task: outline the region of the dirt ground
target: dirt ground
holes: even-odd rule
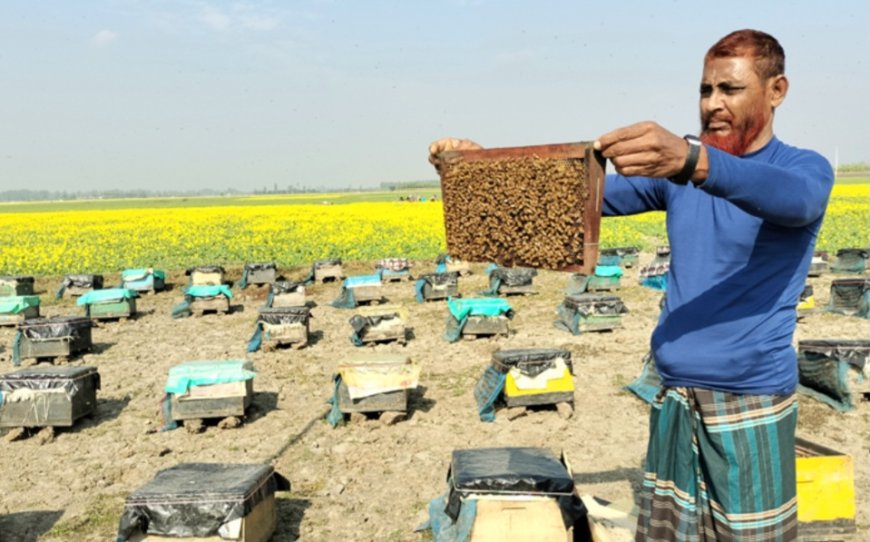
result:
[[[448,343],[442,338],[447,310],[445,302],[416,304],[412,282],[385,284],[385,298],[408,307],[414,337],[407,346],[379,345],[374,350],[406,353],[424,366],[420,389],[412,397],[410,418],[390,426],[372,420],[331,428],[324,420],[334,367],[345,356],[360,351],[349,342],[351,310],[330,307],[340,288],[336,283],[310,286],[312,344],[305,349],[250,354],[257,372],[254,403],[243,426],[224,430],[212,424],[200,435],[181,429],[160,433],[159,404],[169,368],[186,360],[243,359],[263,295],[249,289],[235,295],[233,313],[172,320],[169,311],[180,299],[185,276],[170,272],[171,291],[138,299],[141,315],[132,321],[107,323],[93,330],[94,350],[71,363],[98,367],[102,381],[96,412],[70,429],[62,429],[47,443],[37,435],[13,442],[0,441],[0,541],[113,540],[125,496],[152,478],[158,470],[183,462],[270,462],[292,482],[292,491],[278,495],[279,525],[272,540],[421,540],[413,528],[426,519],[426,502],[442,493],[452,449],[495,446],[540,446],[568,453],[580,491],[614,501],[629,502],[638,495],[646,443],[648,406],[622,388],[638,374],[658,313],[660,293],[638,286],[636,268],[628,270],[619,294],[630,310],[618,331],[571,336],[551,325],[567,284],[567,274],[543,271],[535,280],[539,295],[509,299],[516,311],[512,337]],[[497,348],[562,347],[572,351],[576,375],[576,413],[566,421],[553,409],[542,409],[510,422],[502,411],[493,424],[478,421],[471,388]],[[801,396],[798,434],[851,455],[855,460],[858,541],[870,535],[870,403],[864,401],[850,413],[839,413],[813,400]],[[870,338],[870,321],[821,313],[808,316],[798,324],[796,339]],[[37,279],[45,315],[82,314],[72,300],[52,301],[60,279]],[[466,298],[487,287],[481,266],[474,266],[474,275],[460,279],[460,290]],[[0,364],[9,372],[14,329],[1,328]],[[831,275],[812,280],[818,306],[827,303]],[[371,273],[370,264],[345,265],[346,274]],[[307,269],[283,270],[287,278],[300,279]],[[432,271],[432,262],[416,262],[416,272]],[[106,275],[107,285],[118,281],[115,275]],[[643,253],[641,265],[653,257]],[[239,279],[238,268],[228,278]]]

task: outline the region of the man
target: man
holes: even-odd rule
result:
[[[706,53],[700,91],[701,137],[680,137],[649,121],[616,130],[599,137],[594,146],[612,162],[618,174],[607,176],[603,209],[606,216],[628,215],[653,210],[666,210],[671,262],[666,302],[650,343],[664,386],[653,405],[637,532],[637,540],[795,540],[797,532],[794,442],[797,408],[794,392],[797,384],[796,355],[792,346],[797,301],[803,287],[833,181],[831,165],[817,153],[788,146],[773,136],[773,119],[788,90],[782,46],[771,36],[755,30],[740,30],[722,38]],[[476,148],[475,142],[445,138],[430,145],[430,160],[438,167],[437,153],[452,148]]]

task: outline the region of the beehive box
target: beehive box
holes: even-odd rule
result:
[[[591,273],[597,260],[599,231],[604,182],[604,159],[593,151],[591,143],[569,143],[549,145],[445,152],[441,154],[441,178],[448,249],[451,255],[464,260],[483,262],[490,261],[508,267],[522,266]]]
[[[798,391],[811,396],[841,411],[849,410],[854,407],[861,395],[870,392],[870,340],[838,339],[799,340],[797,351],[799,382]]]
[[[215,265],[203,265],[187,269],[185,273],[190,277],[188,284],[198,286],[214,286],[224,284],[225,269],[221,266]]]
[[[494,316],[476,315],[472,315],[468,317],[465,325],[462,330],[462,336],[468,339],[485,336],[501,336],[508,337],[510,334],[510,327],[509,318],[502,315]]]
[[[377,304],[383,299],[383,289],[382,284],[378,275],[366,275],[349,277],[344,282],[343,287],[352,290],[354,300],[357,304],[364,303],[370,303]]]
[[[306,293],[304,285],[286,281],[274,281],[270,287],[270,297],[271,301],[270,306],[275,308],[292,307],[302,307],[306,305]]]
[[[584,332],[601,331],[608,331],[622,327],[621,318],[623,314],[629,312],[618,296],[583,293],[583,294],[566,296],[557,310],[558,319],[555,323],[557,327],[570,331],[574,336]]]
[[[153,479],[127,497],[119,524],[117,540],[121,542],[224,542],[228,540],[239,542],[265,542],[270,539],[277,525],[278,517],[275,500],[275,491],[290,490],[290,483],[269,465],[247,464],[222,464],[188,463],[159,471]]]
[[[510,408],[523,406],[552,405],[560,403],[574,403],[574,386],[572,370],[572,360],[570,351],[559,349],[510,349],[493,352],[491,365],[501,372],[507,373],[503,393],[504,403]]]
[[[407,343],[407,334],[406,323],[408,319],[408,312],[405,308],[398,305],[382,305],[374,307],[360,307],[355,316],[350,319],[350,324],[354,330],[354,334],[362,344],[368,344],[394,341],[403,345]]]
[[[829,254],[825,251],[815,251],[812,257],[810,267],[808,273],[808,277],[818,277],[829,270]]]
[[[638,247],[617,247],[615,248],[601,249],[598,264],[601,265],[619,265],[626,268],[630,268],[638,264],[639,260],[639,251]]]
[[[296,349],[302,348],[308,344],[309,332],[309,309],[305,307],[274,307],[268,308],[261,308],[259,313],[258,322],[262,329],[262,348],[266,351],[271,351],[280,346],[290,346]]]
[[[274,283],[277,279],[277,268],[274,262],[263,262],[259,263],[250,263],[246,264],[244,269],[246,285],[264,285]]]
[[[3,396],[3,400],[0,404],[0,427],[70,427],[81,417],[91,414],[96,407],[96,390],[100,388],[100,377],[96,368],[87,366],[71,367],[40,366],[22,369],[0,376],[0,392]]]
[[[802,438],[796,437],[796,471],[797,493],[798,539],[803,542],[851,540],[856,530],[855,521],[855,496],[853,460],[850,456]]]
[[[548,450],[540,448],[481,448],[477,449],[454,450],[448,475],[450,487],[446,510],[449,515],[454,510],[458,513],[464,502],[475,501],[476,511],[469,538],[469,542],[524,542],[530,540],[552,542],[569,542],[574,539],[574,529],[584,529],[579,534],[581,540],[588,529],[585,516],[577,494],[570,465],[564,453],[560,459]],[[574,505],[564,510],[560,507],[560,501]]]
[[[65,359],[86,351],[92,347],[91,323],[88,318],[80,317],[59,316],[50,318],[27,319],[17,327],[20,334],[19,355],[21,359],[32,359],[55,358]]]
[[[171,396],[171,419],[176,421],[232,417],[243,417],[253,398],[253,378],[249,378],[221,383],[197,384],[195,382],[206,382],[213,379],[208,374],[235,375],[253,371],[251,361],[213,361],[189,362],[177,365],[170,370],[170,383],[175,375],[184,375],[188,383],[185,393],[173,393],[174,387],[167,383],[167,391]],[[228,378],[219,378],[224,381]]]
[[[413,363],[408,356],[400,354],[379,353],[375,354],[355,354],[342,361],[338,367],[338,373],[343,377],[338,391],[339,409],[344,413],[406,412],[408,404],[408,390],[416,388],[420,370],[419,366]]]
[[[410,261],[406,258],[385,258],[377,262],[375,269],[380,274],[383,281],[390,282],[399,282],[405,280],[411,280],[411,275],[410,271],[411,265]]]
[[[0,298],[0,326],[12,326],[17,325],[23,322],[27,319],[37,318],[39,315],[40,297],[36,296],[5,296]]]
[[[867,310],[865,298],[870,287],[870,278],[852,278],[834,279],[831,284],[830,289],[830,296],[829,311],[851,315],[855,315]],[[866,311],[863,316],[867,316]]]
[[[190,301],[190,310],[193,315],[200,316],[207,312],[224,313],[228,313],[230,309],[230,299],[224,296],[216,296],[212,297],[192,297]]]
[[[870,249],[864,248],[844,248],[837,251],[836,257],[834,261],[830,266],[830,270],[835,273],[847,273],[862,274],[866,272],[868,259],[870,256]]]
[[[34,291],[34,280],[32,276],[0,276],[0,296],[22,296],[33,295]]]
[[[165,289],[165,271],[149,268],[147,269],[129,269],[122,272],[122,287],[146,294],[154,294]]]
[[[442,300],[459,296],[458,283],[459,272],[453,272],[422,274],[418,280],[422,281],[420,285],[420,297],[425,301]]]
[[[807,314],[815,309],[814,287],[810,284],[806,284],[799,297],[798,304],[796,308],[799,317]]]
[[[76,274],[72,275],[66,275],[63,280],[61,287],[63,291],[58,297],[62,295],[68,295],[74,297],[83,295],[88,292],[94,290],[98,290],[103,288],[103,276],[96,274]]]
[[[330,260],[322,260],[314,262],[314,280],[318,282],[337,281],[342,280],[344,276],[343,273],[342,263],[340,259],[332,259]]]
[[[113,288],[115,289],[96,290],[88,292],[79,297],[76,304],[84,307],[85,316],[95,320],[126,319],[133,317],[136,313],[136,302],[135,298],[138,294],[132,290],[121,288]]]
[[[490,283],[489,295],[499,295],[503,296],[516,295],[526,295],[536,293],[533,284],[533,279],[537,274],[536,269],[520,268],[513,268],[497,267],[489,272],[489,285]]]

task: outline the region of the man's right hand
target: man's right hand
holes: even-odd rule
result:
[[[484,148],[471,140],[452,138],[447,137],[436,141],[429,145],[429,160],[440,173],[441,163],[438,156],[441,152],[453,150],[474,150]]]

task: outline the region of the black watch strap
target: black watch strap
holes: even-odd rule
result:
[[[669,178],[673,183],[684,185],[688,183],[695,171],[700,156],[701,142],[696,136],[690,135],[685,135],[684,138],[689,145],[687,157],[682,169],[678,174]]]

